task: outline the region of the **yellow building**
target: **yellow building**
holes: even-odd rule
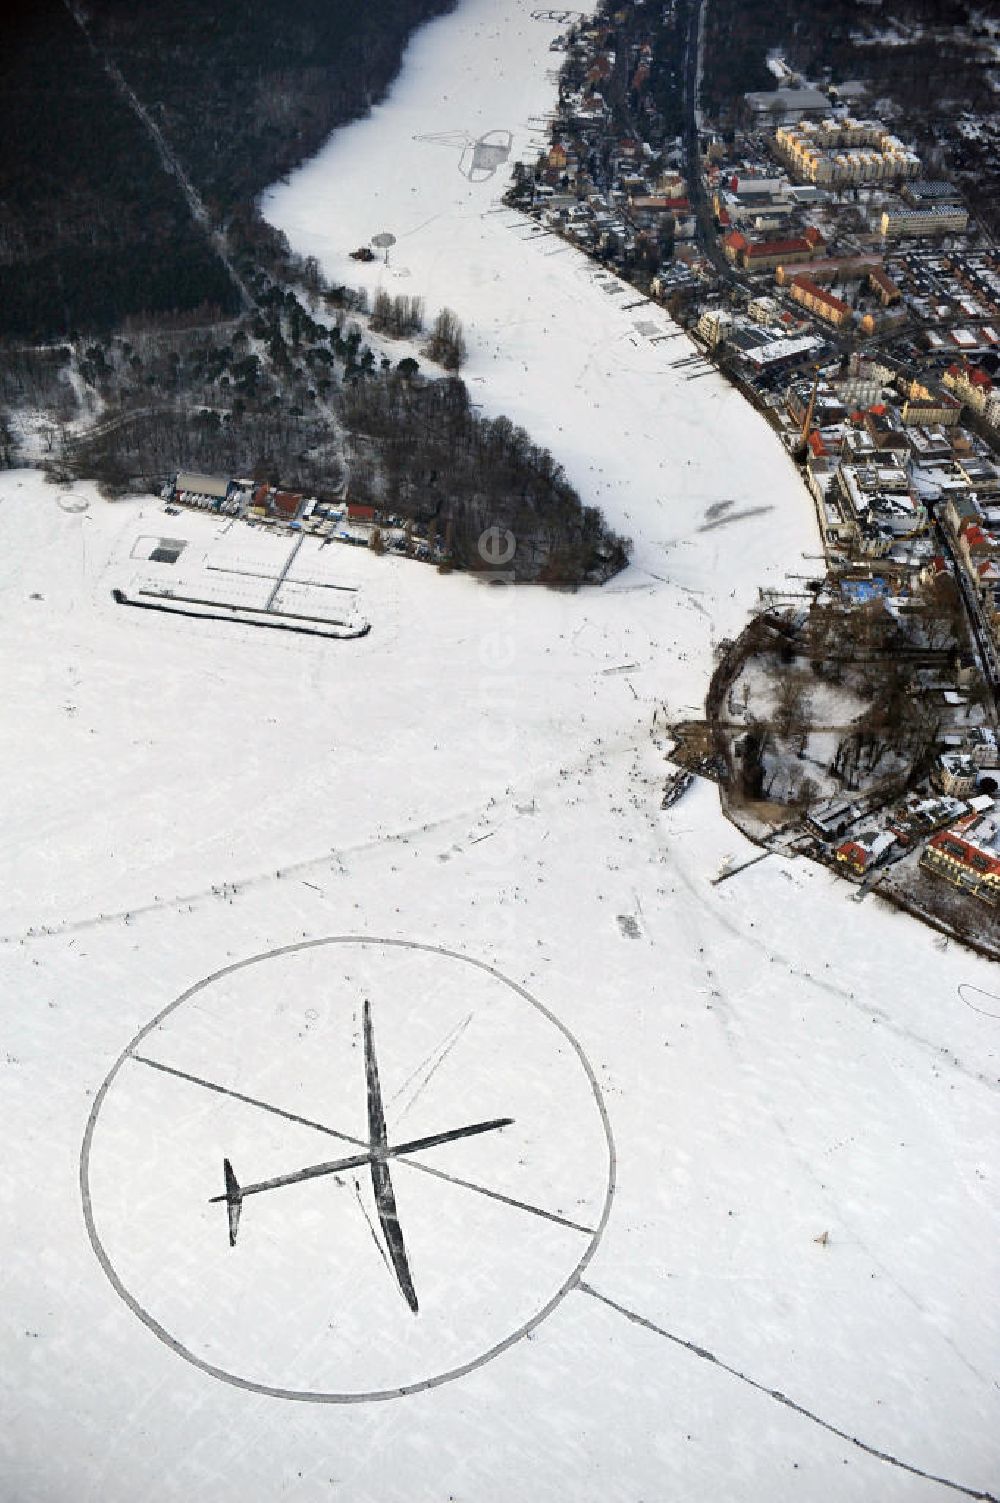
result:
[[[779,129],[775,135],[775,149],[796,176],[821,187],[837,188],[917,179],[921,170],[919,158],[879,122],[846,119],[815,122],[806,120]]]
[[[838,328],[850,321],[852,314],[851,306],[820,286],[810,278],[802,275],[792,278],[790,285],[790,294],[793,300],[800,304],[822,320]]]

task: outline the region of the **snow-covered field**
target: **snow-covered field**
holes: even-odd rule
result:
[[[127,1500],[469,1500],[897,1500],[998,1491],[997,970],[808,865],[772,855],[716,887],[713,877],[757,853],[720,817],[715,789],[701,784],[661,815],[664,765],[651,720],[701,706],[714,640],[737,629],[757,592],[816,550],[811,504],[769,431],[716,377],[688,383],[632,324],[584,263],[489,212],[501,183],[463,178],[456,150],[412,139],[437,131],[525,130],[549,96],[551,25],[531,20],[527,4],[469,1],[416,39],[390,103],[335,139],[269,206],[298,247],[340,274],[343,254],[382,228],[398,235],[387,275],[460,313],[471,339],[470,386],[549,443],[583,493],[636,538],[636,564],[608,588],[571,595],[487,587],[407,561],[330,547],[321,558],[358,592],[371,634],[340,643],[120,608],[110,591],[136,568],[137,538],[187,538],[187,554],[275,564],[201,514],[167,517],[153,499],[73,509],[34,473],[0,474],[4,831],[0,918],[4,1013],[0,1100],[8,1151],[2,1186],[3,1361],[0,1365],[0,1497],[8,1503],[118,1503]],[[390,1144],[505,1115],[514,1125],[391,1163],[420,1312],[408,1310],[383,1253],[366,1166],[248,1199],[233,1250],[219,1204],[225,1155],[244,1184],[349,1154],[368,1139],[359,1007],[371,1003]],[[729,499],[729,526],[706,526],[706,509]]]

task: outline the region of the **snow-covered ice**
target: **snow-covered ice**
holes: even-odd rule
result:
[[[651,346],[577,257],[489,212],[502,184],[463,178],[453,149],[414,136],[509,127],[521,147],[532,114],[545,112],[553,25],[530,20],[528,4],[468,1],[415,39],[393,97],[271,198],[268,212],[327,266],[381,228],[398,235],[386,276],[461,314],[471,341],[470,384],[488,412],[505,410],[551,446],[585,497],[636,538],[636,564],[605,589],[572,595],[489,587],[397,558],[331,546],[322,555],[362,597],[370,635],[339,643],[124,609],[111,600],[141,538],[168,536],[270,567],[253,535],[199,514],[167,517],[152,498],[67,511],[36,473],[0,474],[5,810],[0,919],[4,1022],[0,1085],[9,1163],[1,1177],[4,1357],[0,1370],[0,1496],[23,1503],[213,1500],[596,1499],[911,1500],[962,1488],[997,1491],[997,970],[869,898],[859,904],[823,869],[773,854],[717,887],[711,878],[757,852],[720,815],[715,789],[701,783],[661,815],[664,764],[651,719],[700,707],[716,640],[737,630],[760,584],[779,583],[817,548],[811,503],[770,432],[724,383],[669,370],[679,340]],[[245,1182],[351,1152],[328,1133],[367,1139],[357,1008],[371,997],[390,1141],[503,1114],[516,1125],[424,1156],[454,1181],[392,1170],[422,1311],[412,1317],[380,1255],[369,1183],[323,1179],[246,1201],[236,1249],[229,1249],[220,1194],[224,1154]],[[522,1337],[454,1381],[384,1403],[289,1402],[246,1389],[185,1360],[170,1339],[232,1378],[328,1394],[432,1377],[524,1330]],[[598,1227],[611,1164],[613,1196],[582,1282],[531,1323],[572,1272],[583,1228]],[[324,945],[206,977],[306,940],[362,935],[445,950]],[[108,1274],[95,1255],[81,1203],[81,1150],[95,1104],[83,1185]],[[458,1186],[460,1178],[562,1217],[562,1224]],[[743,518],[703,531],[707,508],[727,499]],[[166,1340],[135,1315],[124,1295],[144,1305]]]

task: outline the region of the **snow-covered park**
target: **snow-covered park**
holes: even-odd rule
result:
[[[720,815],[716,789],[700,782],[664,814],[662,719],[700,710],[716,641],[737,631],[758,593],[818,551],[811,502],[771,432],[724,382],[670,369],[683,337],[655,344],[634,325],[663,313],[623,309],[582,258],[498,207],[507,168],[476,182],[460,170],[466,140],[509,129],[516,157],[549,105],[555,22],[533,20],[527,0],[465,0],[415,38],[391,98],[268,198],[267,214],[334,277],[368,278],[454,308],[466,326],[474,399],[523,423],[635,543],[634,564],[607,587],[570,594],[486,585],[409,561],[335,546],[323,551],[324,581],[355,590],[371,632],[342,642],[124,608],[112,599],[149,538],[185,538],[184,558],[264,559],[255,536],[201,514],[167,517],[154,497],[107,504],[87,485],[69,498],[32,471],[0,474],[4,830],[0,930],[4,1006],[0,1100],[8,1150],[0,1224],[4,1335],[0,1382],[0,1497],[13,1503],[342,1499],[349,1503],[748,1499],[752,1503],[900,1500],[998,1494],[998,971],[807,863],[772,854],[717,886],[712,879],[758,854]],[[370,1163],[372,1075],[361,1010],[369,1002],[389,1148],[469,1125],[511,1123],[388,1160],[419,1311],[409,1308],[389,1257]],[[246,1200],[230,1247],[223,1159],[246,1185],[353,1158],[360,1161]],[[346,255],[383,229],[397,236],[388,264],[360,270]]]

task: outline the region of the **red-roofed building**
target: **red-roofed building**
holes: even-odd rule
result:
[[[805,307],[816,316],[836,327],[840,327],[852,318],[852,310],[849,305],[807,277],[802,275],[794,277],[790,285],[790,294],[793,300]]]
[[[690,212],[690,204],[687,197],[678,197],[643,195],[631,196],[629,202],[631,210],[638,212],[660,213],[671,212],[677,214],[686,214]]]
[[[758,271],[774,269],[784,264],[794,264],[813,260],[818,245],[804,236],[800,238],[750,241],[741,232],[733,230],[723,237],[723,247],[729,260],[743,269]]]
[[[983,413],[988,405],[993,389],[993,382],[985,371],[966,364],[954,364],[950,365],[943,378],[944,384],[953,390],[960,399],[978,413]]]
[[[928,843],[921,858],[921,865],[994,905],[1000,903],[1000,833],[995,816],[974,814],[932,837]]]
[[[862,875],[885,859],[889,852],[896,843],[895,835],[874,831],[845,841],[835,849],[836,860],[848,866],[858,875]]]
[[[297,515],[304,499],[301,493],[294,493],[278,489],[273,495],[272,504],[274,512],[285,521],[292,521]]]
[[[993,557],[996,551],[994,540],[974,518],[968,517],[963,520],[959,530],[959,546],[969,564]]]
[[[743,254],[742,264],[749,270],[772,270],[781,265],[799,263],[812,260],[816,251],[815,245],[804,237],[790,239],[750,242]]]
[[[590,84],[607,81],[612,76],[613,66],[610,60],[606,55],[600,54],[586,74],[586,82]]]
[[[744,235],[739,230],[732,230],[724,236],[722,241],[724,253],[729,261],[734,264],[738,264],[749,243]]]
[[[816,256],[810,267],[810,275],[818,282],[823,284],[841,281],[859,280],[866,277],[875,264],[872,259],[854,256],[848,257],[838,257]],[[779,285],[783,285],[793,277],[795,273],[787,270],[784,266],[779,266],[776,271],[776,280]]]
[[[370,525],[374,524],[378,517],[378,509],[371,505],[357,502],[349,501],[347,508],[348,521]]]
[[[890,420],[885,405],[880,403],[870,406],[864,415],[864,426],[876,447],[880,451],[891,450],[906,451],[909,446],[905,433],[894,421]]]
[[[875,267],[868,274],[868,283],[870,288],[879,298],[884,308],[900,302],[903,294],[896,285],[881,268]]]

